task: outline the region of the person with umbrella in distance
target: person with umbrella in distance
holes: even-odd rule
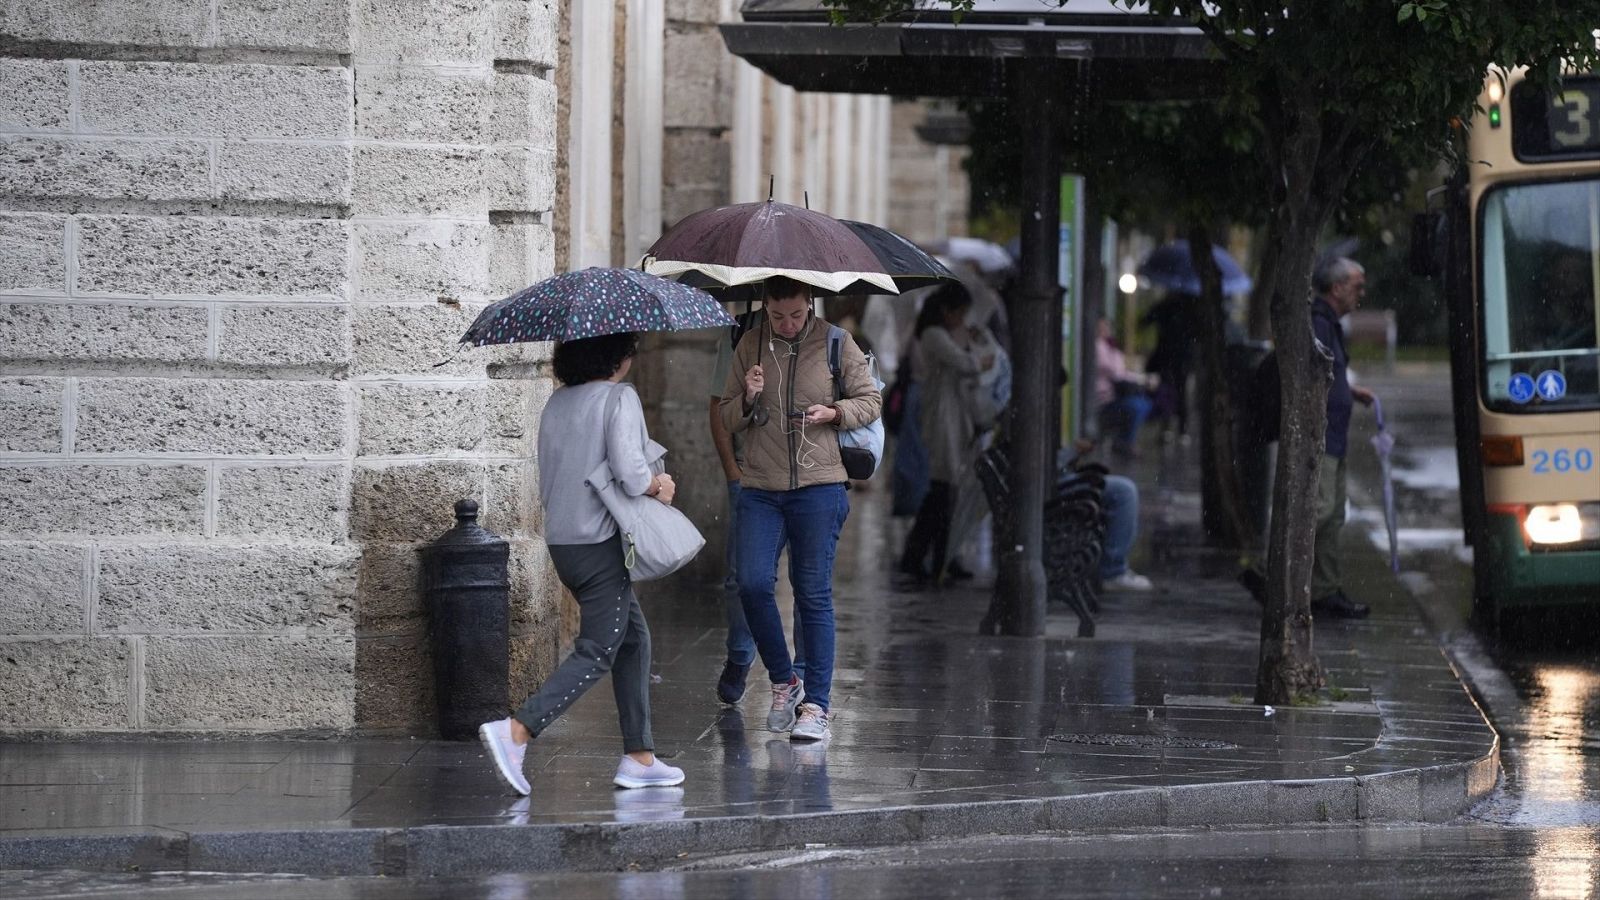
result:
[[[676,492],[673,478],[652,464],[665,451],[649,439],[641,403],[632,386],[624,383],[637,348],[639,331],[714,327],[734,321],[711,296],[693,288],[630,269],[585,269],[539,283],[486,308],[462,340],[475,345],[556,339],[552,369],[561,386],[547,400],[538,429],[538,489],[545,509],[545,541],[559,579],[577,600],[582,618],[573,651],[511,717],[482,724],[479,734],[503,780],[519,794],[532,793],[522,767],[529,743],[552,724],[568,707],[610,673],[624,749],[612,783],[628,789],[680,785],[685,773],[655,757],[651,726],[650,685],[651,638],[646,620],[633,588],[626,539],[597,491],[597,472],[609,475],[609,488],[670,505]]]
[[[813,314],[809,285],[781,276],[765,280],[765,319],[740,339],[721,399],[722,421],[728,432],[744,436],[744,455],[738,513],[740,528],[735,535],[739,592],[748,625],[773,687],[768,730],[789,731],[795,740],[822,740],[829,735],[830,692],[835,648],[832,573],[837,544],[849,507],[837,432],[870,424],[880,415],[881,397],[862,351],[847,333],[842,337],[839,395],[828,359],[829,324]],[[789,545],[791,581],[806,655],[805,681],[795,674],[775,597],[777,555],[785,539]]]

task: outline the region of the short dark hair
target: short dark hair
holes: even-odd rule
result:
[[[914,335],[919,336],[927,329],[934,326],[943,326],[945,314],[971,307],[973,299],[965,285],[958,281],[944,283],[925,299],[914,326]]]
[[[763,285],[763,299],[768,301],[786,298],[803,294],[810,300],[812,288],[809,284],[784,276],[775,276],[764,280]]]
[[[565,385],[572,386],[612,377],[625,361],[637,352],[639,338],[636,332],[624,332],[557,343],[554,351],[553,366],[556,378]]]

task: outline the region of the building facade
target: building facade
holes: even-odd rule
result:
[[[539,412],[551,389],[547,345],[465,350],[454,343],[484,304],[564,268],[633,263],[666,224],[707,205],[774,196],[836,214],[883,222],[890,209],[891,109],[886,99],[795,95],[731,58],[715,29],[734,9],[716,0],[102,0],[7,0],[0,17],[0,574],[0,732],[429,732],[435,704],[416,549],[451,526],[454,500],[477,498],[487,525],[513,542],[512,697],[536,687],[571,640],[577,613],[556,582],[542,542],[534,450]],[[639,381],[660,439],[672,448],[685,504],[715,542],[723,488],[704,423],[714,335],[663,337],[641,358]],[[710,577],[721,554],[712,549],[694,578]]]

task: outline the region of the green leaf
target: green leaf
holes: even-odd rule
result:
[[[1413,17],[1416,12],[1416,7],[1414,3],[1406,3],[1401,5],[1398,15],[1398,21],[1404,22]]]

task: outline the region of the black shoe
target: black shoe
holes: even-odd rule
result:
[[[1264,607],[1267,600],[1267,585],[1263,574],[1254,568],[1246,568],[1237,573],[1236,580],[1247,589],[1257,604]]]
[[[1314,614],[1324,614],[1334,618],[1357,619],[1368,617],[1371,608],[1366,604],[1352,601],[1340,590],[1314,601],[1312,607]]]
[[[957,561],[953,560],[946,565],[945,574],[949,579],[961,581],[971,580],[975,577],[974,573],[963,566]]]
[[[740,665],[730,660],[725,662],[723,670],[717,684],[717,694],[721,702],[731,705],[739,702],[746,690],[746,679],[750,666],[746,665]]]

